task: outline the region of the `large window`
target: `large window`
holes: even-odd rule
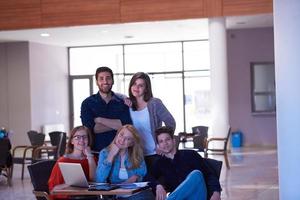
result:
[[[123,73],[123,55],[122,46],[118,45],[114,46],[91,47],[69,48],[70,60],[70,75],[90,75],[95,73],[95,69],[100,66],[109,66],[116,73]]]
[[[128,73],[135,73],[139,71],[150,72],[159,72],[178,71],[182,71],[182,52],[181,43],[159,43],[155,44],[149,44],[129,45],[125,45],[125,67],[126,65],[125,72]]]
[[[274,63],[272,62],[258,62],[254,63],[251,63],[251,84],[252,92],[251,90],[252,109],[252,113],[255,114],[275,114],[276,110],[275,87],[275,70]]]
[[[199,125],[210,125],[210,109],[211,108],[210,101],[211,103],[210,96],[210,84],[209,71],[198,71],[196,72],[185,72],[185,99],[185,115],[187,131],[191,131],[191,127]]]
[[[81,124],[80,115],[80,105],[83,99],[98,91],[95,81],[94,74],[97,67],[102,66],[108,66],[115,72],[113,91],[128,95],[128,88],[129,82],[133,74],[140,71],[147,72],[151,78],[153,93],[155,97],[160,98],[175,118],[177,126],[176,133],[183,131],[191,131],[191,126],[204,125],[208,125],[210,120],[210,80],[209,45],[207,40],[201,41],[193,41],[173,42],[142,44],[119,45],[109,46],[70,48],[70,73],[72,90],[72,114],[71,125],[76,126]]]
[[[184,86],[185,108],[185,122],[187,130],[185,131],[191,131],[191,127],[202,125],[209,125],[210,123],[210,84],[210,67],[209,46],[209,42],[205,40],[206,41],[186,42],[183,43],[184,57]]]
[[[209,70],[210,68],[210,63],[209,46],[209,42],[207,40],[203,41],[183,42],[184,58],[184,69],[185,71],[194,70],[198,71],[201,70]]]
[[[80,116],[80,109],[82,101],[88,96],[90,95],[91,91],[91,87],[92,77],[79,77],[77,78],[73,78],[71,82],[72,92],[72,100],[73,114],[72,112],[73,118],[73,124],[76,125],[80,125],[81,123],[81,121],[79,117],[77,116]]]

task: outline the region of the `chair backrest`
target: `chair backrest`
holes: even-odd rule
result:
[[[229,127],[228,130],[225,142],[224,143],[224,151],[228,150],[227,149],[227,145],[231,134],[231,127]]]
[[[204,151],[206,138],[208,137],[208,127],[206,126],[194,126],[196,127],[192,127],[192,131],[194,135],[193,138],[194,148],[197,148],[198,151]]]
[[[209,136],[208,135],[208,128],[210,127],[204,126],[194,126],[196,127],[192,127],[192,132],[196,135],[201,135],[205,137]]]
[[[3,138],[5,139],[0,139],[0,166],[6,166],[7,162],[7,159],[10,154],[11,144],[10,145],[10,140],[7,138]]]
[[[222,161],[217,160],[209,158],[203,158],[208,166],[209,166],[218,178],[220,178],[221,171],[222,167]]]
[[[33,187],[34,189],[34,191],[38,191],[45,192],[49,193],[48,182],[48,180],[51,174],[53,168],[56,162],[55,160],[45,160],[29,165],[28,164],[28,169]],[[38,200],[41,200],[46,198],[41,197],[37,197]]]
[[[61,156],[65,153],[66,145],[66,133],[64,132],[58,131],[54,131],[49,133],[51,145],[53,146],[57,146],[58,147],[57,150],[57,154],[55,159],[56,159]]]
[[[205,147],[206,137],[207,139],[207,137],[200,135],[197,135],[193,136],[193,145],[196,150],[197,148],[197,151],[204,151]]]
[[[45,138],[45,134],[41,133],[36,132],[38,131],[31,130],[27,132],[27,134],[29,138],[30,142],[32,146],[40,146],[44,144]]]

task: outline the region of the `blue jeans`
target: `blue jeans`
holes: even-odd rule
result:
[[[115,199],[120,200],[155,200],[155,196],[153,194],[151,189],[147,189],[135,194],[128,197],[118,197]]]
[[[207,191],[205,181],[202,172],[198,170],[193,170],[179,186],[167,197],[167,200],[206,200],[207,198]]]

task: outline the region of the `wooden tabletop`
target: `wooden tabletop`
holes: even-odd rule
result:
[[[74,195],[78,196],[83,195],[128,195],[136,193],[140,191],[145,190],[149,188],[149,186],[139,188],[131,189],[126,189],[118,188],[113,190],[105,191],[88,191],[88,188],[74,187],[64,184],[59,185],[55,186],[51,192],[52,195]]]

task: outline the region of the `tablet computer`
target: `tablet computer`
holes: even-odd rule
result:
[[[106,191],[113,190],[118,188],[120,187],[116,185],[104,184],[102,185],[89,185],[91,186],[87,189],[90,191]]]

